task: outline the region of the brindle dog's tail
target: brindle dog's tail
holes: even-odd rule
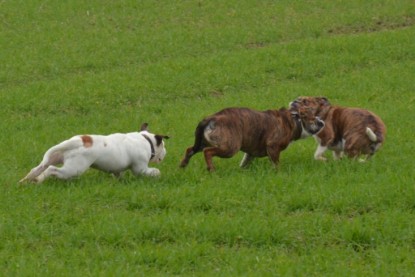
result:
[[[213,121],[210,119],[203,119],[198,125],[195,131],[195,142],[193,148],[193,149],[195,152],[196,153],[202,151],[206,146],[206,142],[204,138],[204,134],[205,130],[208,125],[210,126]]]
[[[197,153],[203,150],[207,145],[206,146],[206,141],[204,138],[204,132],[206,127],[210,124],[212,120],[210,119],[205,119],[200,122],[196,128],[195,133],[195,140],[194,145],[186,149],[185,157],[184,157],[180,164],[180,167],[186,167],[189,162],[190,158]]]
[[[366,134],[371,141],[373,142],[377,142],[378,140],[377,136],[376,135],[371,128],[367,127],[366,130]]]
[[[366,134],[368,137],[372,142],[370,146],[370,152],[369,157],[373,155],[381,146],[383,142],[383,134],[379,132],[376,132],[375,134],[371,128],[367,127],[366,130]]]

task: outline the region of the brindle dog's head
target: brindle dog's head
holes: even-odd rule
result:
[[[324,127],[325,125],[324,121],[315,115],[312,109],[308,107],[301,107],[301,106],[296,109],[291,108],[291,114],[293,115],[294,119],[301,123],[302,130],[301,134],[301,138],[304,138],[309,136],[318,134]]]
[[[320,115],[321,112],[326,108],[330,106],[330,103],[326,97],[319,97],[305,96],[301,96],[289,104],[290,108],[290,109],[298,111],[301,107],[307,108],[316,116]]]

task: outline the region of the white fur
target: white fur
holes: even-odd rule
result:
[[[333,157],[336,161],[337,160],[342,158],[344,154],[344,146],[346,141],[344,139],[336,145],[332,146],[322,146],[321,143],[321,139],[317,136],[315,135],[313,136],[318,144],[318,146],[315,152],[314,157],[316,160],[326,161],[327,159],[328,158],[324,157],[325,150],[329,149],[333,151]]]
[[[241,159],[240,166],[241,168],[245,168],[246,167],[251,163],[254,158],[254,157],[246,153],[245,153],[242,160]]]
[[[317,160],[321,160],[325,161],[326,159],[323,155],[325,151],[326,151],[328,147],[324,146],[322,146],[319,144],[314,155],[314,158]]]
[[[372,142],[376,142],[377,141],[377,137],[375,133],[373,132],[371,128],[367,127],[366,129],[366,133],[369,138]]]
[[[81,136],[75,136],[56,145],[49,149],[45,154],[41,163],[30,171],[28,175],[19,182],[30,181],[40,183],[50,176],[54,176],[61,179],[66,179],[80,175],[91,167],[118,175],[122,172],[129,169],[136,175],[159,176],[161,172],[156,168],[148,168],[149,161],[157,163],[162,161],[167,153],[163,141],[158,147],[155,139],[155,135],[145,131],[122,134],[124,133],[119,133],[108,135],[88,135],[92,140],[92,144],[88,145],[84,144]],[[155,155],[151,160],[151,145],[145,138],[143,134],[147,135],[153,143]],[[63,163],[62,167],[55,166]]]

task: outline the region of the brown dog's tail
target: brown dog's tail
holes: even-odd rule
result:
[[[375,133],[371,128],[367,127],[366,130],[366,134],[368,137],[372,142],[370,146],[371,151],[370,155],[372,155],[380,148],[383,143],[384,137],[384,133],[379,130],[378,129]]]
[[[205,119],[200,122],[196,128],[195,133],[195,141],[193,146],[189,147],[186,151],[185,156],[181,162],[180,167],[186,167],[191,157],[197,153],[201,151],[207,146],[206,141],[204,138],[204,132],[208,125],[211,125],[211,121],[213,125],[213,123],[211,119]]]
[[[210,119],[205,119],[201,121],[196,128],[195,133],[195,141],[193,147],[194,154],[201,151],[207,146],[204,137],[205,128],[213,124],[212,120]]]
[[[367,127],[366,130],[366,134],[371,141],[373,142],[377,142],[378,140],[377,136],[376,135],[371,128]]]

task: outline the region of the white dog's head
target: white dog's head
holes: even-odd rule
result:
[[[162,161],[164,159],[167,152],[165,148],[163,139],[168,139],[169,137],[170,136],[160,135],[154,135],[155,141],[156,139],[155,152],[154,157],[149,161],[153,162],[158,163]]]
[[[167,152],[163,140],[169,138],[169,136],[149,133],[148,129],[148,125],[147,123],[143,123],[140,129],[142,129],[140,133],[144,135],[150,139],[152,148],[152,156],[150,160],[150,162],[159,163],[164,159]]]

